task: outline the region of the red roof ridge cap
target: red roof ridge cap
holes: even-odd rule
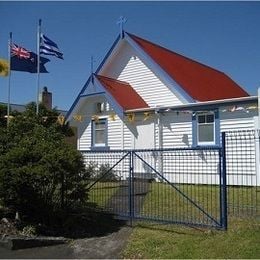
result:
[[[96,74],[95,76],[99,79],[105,78],[105,79],[116,82],[127,85],[127,86],[131,86],[130,85],[128,82],[124,81],[123,81],[116,79],[101,75]]]

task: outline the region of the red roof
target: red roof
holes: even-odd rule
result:
[[[225,99],[249,96],[249,94],[230,78],[222,72],[205,65],[155,44],[134,35],[128,33],[129,36],[152,58],[163,70],[167,72],[169,76],[182,87],[184,91],[197,101],[207,101]]]
[[[134,89],[133,89],[129,83],[110,78],[99,75],[96,75],[96,76],[100,82],[105,88],[114,98],[123,109],[126,110],[141,108],[147,108],[149,107],[147,103],[143,100],[141,96],[140,97]]]

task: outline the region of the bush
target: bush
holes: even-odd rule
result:
[[[38,116],[31,112],[32,107],[29,107],[25,113],[16,116],[10,123],[8,130],[0,129],[2,135],[0,139],[0,196],[5,207],[12,208],[17,211],[22,215],[26,215],[29,219],[34,219],[45,223],[50,221],[57,212],[85,205],[87,198],[87,189],[89,174],[86,170],[81,154],[70,145],[65,142],[65,133],[69,132],[68,126],[59,126],[53,118],[47,122],[42,120],[42,114]]]
[[[118,179],[118,177],[115,170],[111,168],[110,164],[106,163],[99,166],[98,165],[98,164],[92,161],[91,160],[86,168],[86,170],[91,178],[91,179],[98,180],[101,182],[117,181]]]

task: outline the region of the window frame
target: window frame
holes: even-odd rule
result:
[[[200,145],[214,145],[216,140],[215,121],[215,116],[214,112],[206,112],[204,113],[199,113],[196,115],[197,119],[197,144]],[[199,136],[200,138],[200,126],[204,126],[202,125],[213,125],[213,141],[200,141]],[[208,115],[213,115],[213,122],[206,122],[207,118]],[[200,123],[199,121],[199,117],[201,116],[205,117],[205,121],[204,123]]]
[[[108,147],[108,122],[107,118],[100,118],[98,121],[92,120],[91,129],[91,147],[95,149],[101,148]],[[96,127],[96,123],[101,123],[99,122],[104,122],[104,136],[105,142],[103,143],[96,143],[96,131],[97,131]]]
[[[220,144],[220,127],[219,114],[218,110],[208,110],[210,111],[200,112],[194,112],[192,118],[192,135],[193,147],[206,146],[219,146]],[[199,138],[200,131],[199,130],[199,126],[205,124],[203,125],[207,124],[206,120],[205,123],[199,123],[199,116],[203,115],[205,116],[205,119],[207,115],[213,115],[214,117],[213,116],[214,121],[211,123],[207,123],[209,124],[213,124],[213,141],[200,141]]]

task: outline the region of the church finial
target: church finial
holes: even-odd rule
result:
[[[122,16],[120,16],[119,21],[118,19],[117,24],[119,24],[120,28],[120,32],[121,40],[124,36],[124,32],[123,25],[126,23],[127,19]]]
[[[94,64],[95,60],[94,59],[92,54],[90,63],[91,67],[91,80],[93,84],[94,78],[93,79],[94,68]]]

